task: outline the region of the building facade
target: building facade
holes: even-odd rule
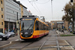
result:
[[[23,15],[31,15],[33,14],[29,11],[27,11],[23,6]]]
[[[24,15],[32,15],[32,13],[26,10],[28,9],[26,8],[21,4],[20,3],[21,11],[21,17]]]
[[[4,23],[5,25],[4,20],[4,0],[0,0],[0,32],[4,32]]]
[[[0,0],[0,9],[1,7],[0,14],[0,21],[1,19],[0,24],[0,32],[3,32],[4,34],[5,30],[9,32],[10,31],[11,31],[16,28],[16,21],[22,17],[24,15],[30,15],[28,14],[32,15],[28,10],[27,12],[27,8],[19,2],[15,0]]]
[[[21,17],[21,8],[18,3],[17,3],[12,0],[4,0],[4,19],[5,25],[4,26],[7,32],[8,30],[8,32],[11,31],[17,27],[15,27],[16,25],[15,21],[16,23],[18,17],[19,20]]]
[[[68,21],[64,21],[64,25],[66,30],[68,30],[69,25]]]
[[[58,29],[59,27],[61,30],[64,23],[63,21],[51,21],[51,29]]]

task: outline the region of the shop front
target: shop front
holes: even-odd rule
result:
[[[5,22],[5,31],[10,32],[14,32],[14,31],[16,28],[16,23],[14,22]]]

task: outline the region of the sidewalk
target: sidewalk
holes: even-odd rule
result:
[[[18,36],[14,36],[16,37],[12,37],[5,41],[4,39],[4,41],[0,41],[0,46],[2,46],[8,44],[12,41],[14,41],[18,39]]]
[[[67,34],[74,35],[68,31],[61,32],[57,30],[56,33],[60,35],[63,34]]]
[[[58,37],[58,39],[63,39],[66,40],[75,50],[75,36],[66,36],[64,37]]]
[[[68,43],[73,46],[74,49],[75,47],[75,36],[65,36],[63,37],[59,36],[58,39],[63,39],[68,41],[66,42],[70,42]],[[73,34],[67,31],[61,32],[57,30],[58,31],[56,31],[58,35],[63,35],[61,34],[69,35],[73,35]]]

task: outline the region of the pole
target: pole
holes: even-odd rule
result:
[[[9,21],[8,23],[8,33],[9,31]]]
[[[18,11],[17,13],[17,21],[18,19]]]
[[[9,19],[8,26],[8,33],[10,30],[9,31],[10,28],[10,18],[7,19]]]
[[[52,1],[54,0],[51,0],[51,6],[52,18],[53,20],[53,8]]]
[[[20,33],[19,28],[19,22],[18,15],[18,11],[17,14],[17,24],[16,22],[17,26],[17,30],[18,36],[18,40],[20,40],[20,39],[19,36],[20,38],[19,31]]]

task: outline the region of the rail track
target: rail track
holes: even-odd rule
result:
[[[60,48],[57,35],[53,35],[50,37],[55,37],[56,45],[57,46],[52,46],[49,48],[57,48],[57,50],[60,50]],[[43,47],[46,42],[51,38],[49,37],[48,37],[39,48],[38,50],[43,50]],[[55,32],[55,34],[56,34],[56,33]]]
[[[10,50],[16,48],[17,48],[20,50],[23,48],[24,48],[34,43],[36,41],[30,42],[26,42],[28,41],[24,42],[26,41],[13,41],[16,42],[8,46],[0,48],[0,50]],[[19,48],[20,46],[21,45],[22,45],[21,48]],[[19,47],[17,47],[18,45]]]
[[[59,41],[58,36],[55,31],[55,35],[53,35],[50,37],[55,37],[56,46],[47,46],[46,48],[45,43],[51,38],[49,38],[45,41],[44,41],[40,47],[39,46],[38,50],[50,50],[48,49],[57,50],[63,50],[64,49],[65,50],[66,50],[67,47],[67,50],[74,50],[73,46],[72,46],[65,40],[60,40],[65,42],[65,45],[60,45],[60,41],[59,43],[60,39]],[[44,46],[45,46],[45,47],[44,48]],[[62,49],[62,48],[63,48],[63,49]]]

